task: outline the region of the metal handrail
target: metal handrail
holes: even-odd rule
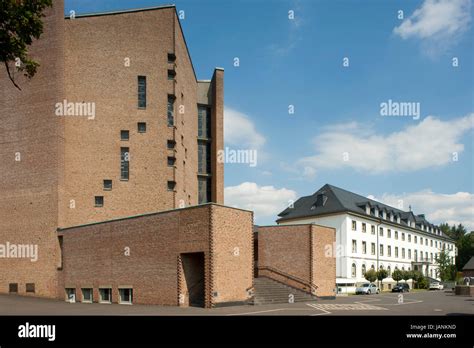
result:
[[[317,285],[311,282],[308,282],[298,277],[284,272],[272,267],[268,266],[258,266],[259,271],[260,270],[268,270],[275,273],[294,281],[304,285],[305,286],[309,287],[311,292],[313,292],[313,288],[315,290],[319,288]]]

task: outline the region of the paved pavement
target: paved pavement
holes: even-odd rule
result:
[[[314,316],[337,315],[474,315],[474,298],[458,296],[454,296],[452,293],[439,291],[424,291],[418,292],[404,293],[401,300],[398,293],[386,293],[375,295],[364,295],[340,297],[332,300],[321,300],[304,303],[264,305],[258,306],[236,306],[211,309],[135,305],[66,303],[62,301],[15,296],[0,295],[0,315],[165,315],[181,316],[192,315],[282,315],[305,315]]]

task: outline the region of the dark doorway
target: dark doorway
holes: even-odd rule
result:
[[[189,305],[192,306],[204,307],[205,282],[204,265],[204,253],[190,253],[182,254],[181,256],[184,273],[185,282],[189,298]]]

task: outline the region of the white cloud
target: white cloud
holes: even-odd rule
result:
[[[260,149],[265,144],[266,140],[264,136],[257,131],[255,126],[250,117],[240,112],[225,106],[224,113],[224,137],[226,144],[232,145],[237,147],[240,149]]]
[[[225,203],[227,205],[235,207],[254,211],[256,220],[263,217],[274,217],[276,219],[278,214],[288,206],[290,200],[296,200],[297,196],[295,191],[284,188],[278,189],[273,186],[260,186],[252,182],[245,182],[235,186],[226,187],[224,191]]]
[[[318,169],[331,169],[350,168],[370,174],[378,174],[388,172],[407,172],[446,165],[453,162],[453,153],[457,152],[459,158],[464,149],[464,145],[460,142],[463,135],[474,128],[474,113],[464,117],[447,121],[442,121],[432,116],[427,117],[420,123],[407,127],[403,130],[385,135],[375,133],[373,129],[368,129],[367,126],[350,124],[350,127],[334,126],[327,128],[323,134],[317,136],[313,140],[317,153],[312,156],[302,158],[297,163],[303,172],[315,175]],[[313,168],[312,172],[307,168]]]
[[[453,44],[458,37],[468,29],[471,18],[470,12],[471,0],[425,0],[420,8],[416,9],[411,16],[403,21],[398,27],[394,28],[394,33],[404,39],[413,38],[424,40],[426,44],[424,48],[433,53],[437,51],[446,49],[449,45]]]
[[[427,220],[433,223],[438,224],[446,222],[452,225],[461,223],[470,231],[474,230],[474,194],[466,192],[459,192],[452,194],[445,194],[435,193],[428,189],[422,191],[397,195],[384,193],[379,200],[386,204],[397,207],[399,200],[402,200],[404,210],[408,210],[408,208],[411,204],[412,209],[415,214],[425,214]]]

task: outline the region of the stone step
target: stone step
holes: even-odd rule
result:
[[[253,298],[250,303],[255,305],[272,304],[279,304],[299,302],[315,301],[316,297],[308,293],[265,277],[259,277],[254,280],[254,288],[255,290]],[[294,295],[291,298],[290,295]]]

